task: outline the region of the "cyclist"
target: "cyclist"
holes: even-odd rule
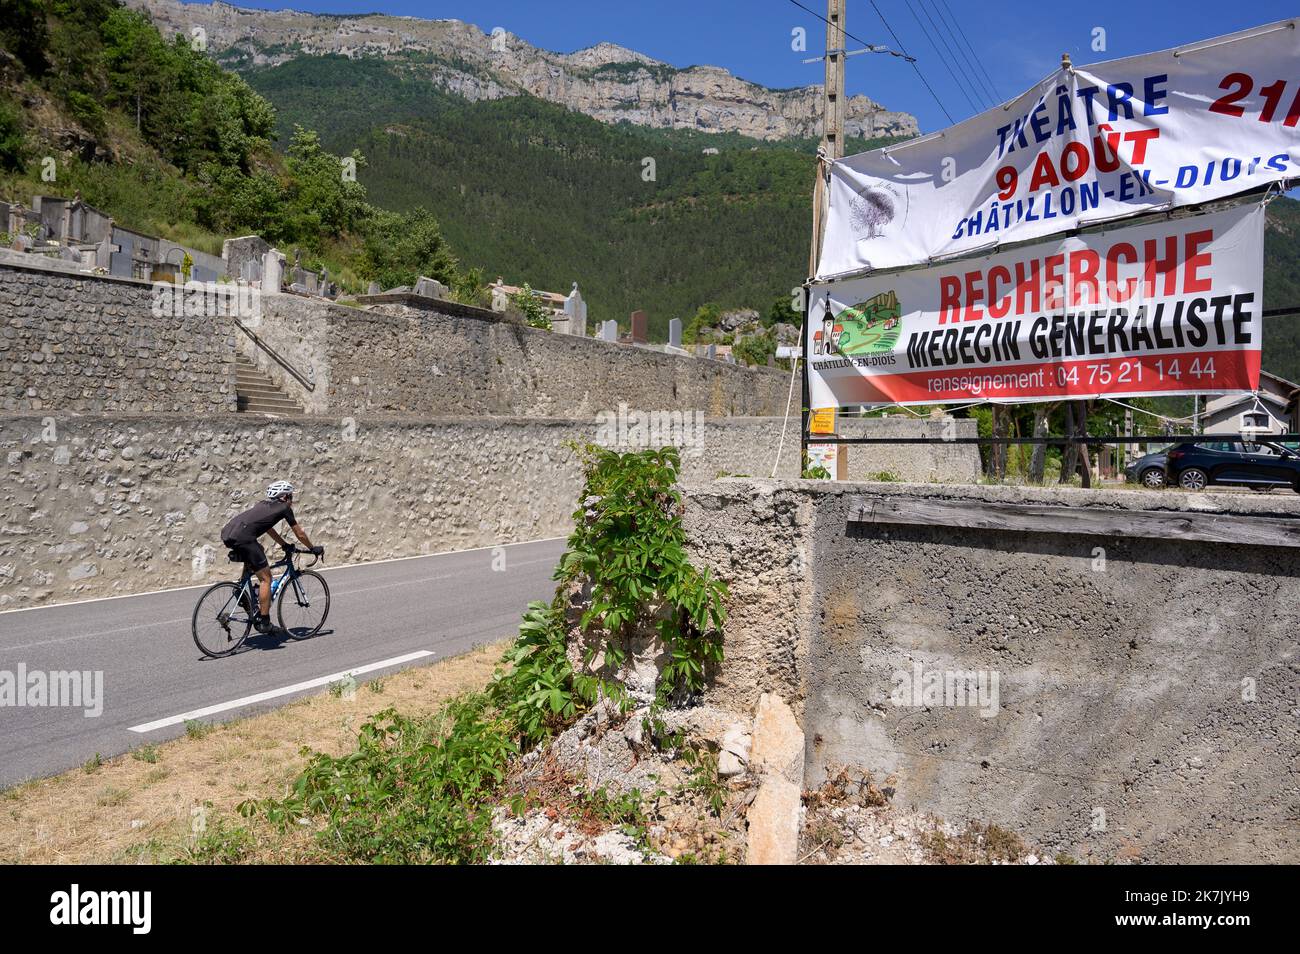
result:
[[[282,520],[286,521],[298,540],[314,555],[322,556],[325,548],[312,545],[307,534],[298,523],[292,509],[294,488],[288,481],[278,480],[267,488],[264,500],[232,518],[221,531],[222,541],[238,559],[243,561],[258,578],[258,610],[253,621],[258,633],[269,633],[272,628],[269,617],[272,575],[266,553],[259,541],[260,535],[269,534],[275,542],[287,551],[293,548],[274,528]]]

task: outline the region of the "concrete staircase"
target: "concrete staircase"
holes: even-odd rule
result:
[[[304,410],[246,357],[236,352],[236,381],[237,411],[283,416],[303,416]]]

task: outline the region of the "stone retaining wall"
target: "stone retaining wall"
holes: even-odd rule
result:
[[[567,443],[606,439],[594,421],[484,417],[405,420],[378,418],[271,419],[254,415],[234,414],[197,417],[174,415],[0,416],[0,460],[5,478],[0,494],[0,609],[185,584],[229,572],[224,565],[191,573],[191,562],[205,545],[217,545],[219,528],[276,477],[286,477],[301,486],[301,516],[336,561],[362,561],[518,541],[567,533],[580,484],[579,467]],[[698,484],[724,473],[770,474],[782,424],[779,419],[706,419],[701,429],[682,434],[693,442],[682,448],[683,480]],[[788,429],[779,468],[782,475],[797,476],[797,431]]]
[[[644,410],[700,410],[711,416],[767,416],[784,414],[789,393],[789,374],[770,368],[751,368],[530,328],[488,310],[410,295],[360,309],[287,295],[264,296],[263,317],[256,330],[267,344],[302,370],[312,367],[317,387],[310,391],[288,376],[263,354],[257,363],[310,410],[335,414],[447,415],[472,413],[578,418],[618,408],[621,403]]]
[[[233,326],[225,319],[154,313],[150,283],[79,274],[57,269],[16,266],[7,260],[0,264],[0,411],[157,412],[203,413],[235,410]]]

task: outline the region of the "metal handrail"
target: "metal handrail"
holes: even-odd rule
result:
[[[266,353],[309,392],[314,392],[315,384],[310,381],[266,343],[254,332],[237,319],[233,319],[236,326],[242,331],[259,347]]]

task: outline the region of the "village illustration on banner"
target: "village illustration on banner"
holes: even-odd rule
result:
[[[893,350],[901,334],[901,310],[898,298],[894,291],[887,291],[845,309],[833,318],[828,312],[823,321],[822,328],[814,333],[814,355],[841,354],[845,355],[886,353]]]

